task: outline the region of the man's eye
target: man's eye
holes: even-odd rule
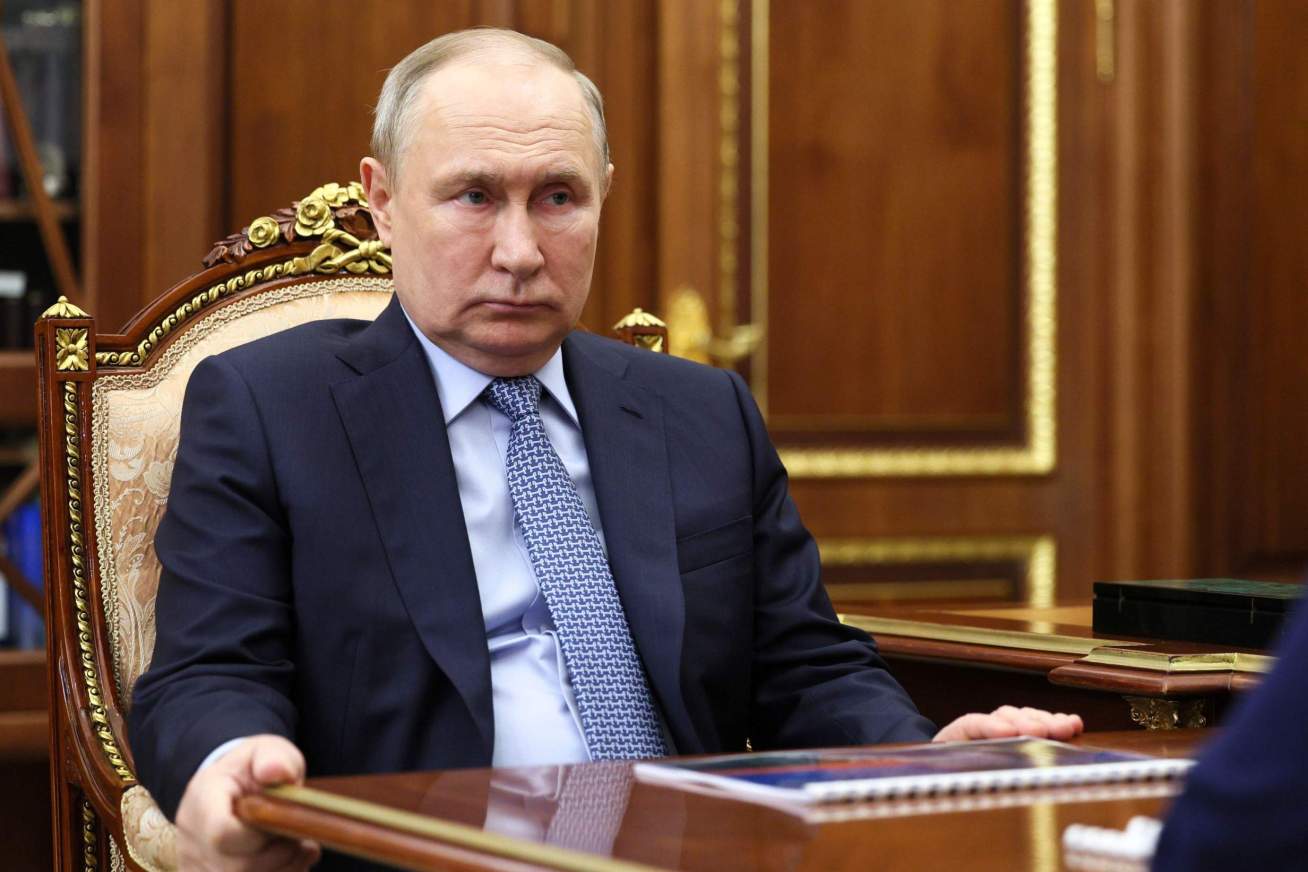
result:
[[[487,196],[484,191],[476,190],[471,190],[465,192],[460,195],[459,199],[469,205],[484,205],[488,200]]]
[[[571,195],[565,191],[556,191],[546,196],[546,202],[552,206],[564,206],[571,202]]]

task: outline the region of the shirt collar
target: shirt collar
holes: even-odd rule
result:
[[[428,360],[437,387],[446,425],[461,414],[465,409],[480,397],[494,378],[470,367],[457,360],[433,342],[419,329],[405,311],[406,317]],[[580,426],[578,416],[567,386],[560,347],[534,375],[548,394],[567,415],[574,425]]]

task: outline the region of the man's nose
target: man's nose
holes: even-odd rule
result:
[[[527,208],[514,204],[502,210],[496,217],[494,248],[492,254],[492,266],[510,273],[519,281],[524,281],[536,273],[544,263],[544,257],[540,250],[537,238],[537,232]]]

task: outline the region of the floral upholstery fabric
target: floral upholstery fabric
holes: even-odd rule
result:
[[[126,790],[122,797],[120,807],[127,852],[138,865],[153,872],[170,872],[177,869],[176,852],[176,829],[167,819],[157,805],[150,793],[143,786],[137,785]]]
[[[177,444],[181,406],[189,375],[202,359],[248,341],[309,321],[331,318],[374,319],[390,300],[391,284],[389,278],[331,277],[265,292],[199,313],[143,372],[100,375],[93,384],[91,455],[97,555],[103,608],[112,639],[113,667],[118,704],[126,712],[134,682],[149,665],[155,639],[154,602],[161,570],[153,546],[154,532],[165,510]]]

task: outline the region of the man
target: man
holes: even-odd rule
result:
[[[312,863],[317,847],[263,837],[233,819],[231,799],[266,784],[316,774],[604,759],[759,748],[926,740],[934,732],[888,674],[867,637],[836,622],[819,577],[817,553],[787,494],[785,475],[745,385],[737,376],[572,331],[588,293],[601,208],[612,180],[599,93],[556,47],[508,31],[480,30],[445,36],[412,53],[390,73],[378,104],[373,149],[359,167],[380,236],[392,249],[396,298],[375,323],[319,322],[239,348],[200,364],[188,388],[169,506],[156,540],[162,566],[155,661],[135,689],[131,728],[139,775],[180,827],[179,857],[198,866],[263,869]],[[942,740],[1030,733],[1065,737],[1082,729],[1076,717],[1005,708],[992,715],[968,715],[937,734]]]
[[[1304,725],[1308,717],[1308,684],[1303,673],[1308,659],[1308,604],[1300,603],[1275,647],[1276,666],[1256,690],[1242,697],[1186,778],[1184,791],[1169,810],[1153,862],[1154,872],[1199,872],[1249,868],[1279,870],[1304,868],[1308,863],[1308,734]]]

